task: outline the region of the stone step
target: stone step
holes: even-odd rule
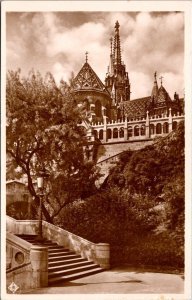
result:
[[[55,255],[65,253],[69,253],[69,250],[63,248],[59,249],[49,249],[48,247],[49,256],[51,257]]]
[[[65,255],[61,255],[52,257],[49,257],[48,261],[49,259],[49,263],[50,262],[56,261],[63,260],[67,259],[68,260],[71,258],[81,258],[81,256],[70,252],[69,253]]]
[[[63,282],[70,281],[84,277],[99,273],[100,272],[105,271],[101,268],[100,267],[96,268],[92,270],[82,271],[75,274],[73,274],[61,276],[50,278],[48,281],[49,286],[52,286],[57,284],[58,283]]]
[[[67,264],[55,266],[48,267],[48,272],[54,272],[64,270],[71,269],[77,267],[81,267],[91,265],[95,264],[94,263],[93,261],[82,261],[80,262],[71,262]]]
[[[79,257],[81,258],[74,258],[62,260],[54,261],[48,261],[48,267],[56,266],[65,265],[78,262],[83,262],[87,261],[86,259]]]
[[[46,245],[49,251],[50,250],[55,250],[59,249],[70,250],[68,249],[67,249],[62,246],[50,245]]]
[[[57,271],[53,271],[48,273],[48,278],[56,277],[61,276],[69,275],[74,274],[85,271],[91,270],[96,268],[99,267],[97,264],[92,264],[90,265],[75,267],[68,269],[61,270]]]

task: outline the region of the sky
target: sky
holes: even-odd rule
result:
[[[62,79],[68,81],[72,73],[77,74],[85,62],[85,52],[88,51],[88,62],[99,77],[104,82],[105,77],[109,63],[110,49],[110,43],[109,39],[114,35],[114,25],[118,19],[120,26],[120,32],[122,56],[122,60],[125,64],[129,77],[131,85],[131,99],[149,96],[153,87],[154,77],[154,73],[156,70],[159,86],[160,84],[160,77],[163,76],[163,84],[172,99],[175,91],[182,97],[184,93],[184,75],[183,71],[184,63],[184,16],[182,12],[88,12],[26,12],[21,13],[15,12],[8,12],[6,18],[6,62],[7,70],[15,70],[20,68],[23,75],[27,75],[31,69],[37,70],[44,74],[51,71],[58,83]]]

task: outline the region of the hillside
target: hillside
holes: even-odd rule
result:
[[[111,246],[111,256],[112,264],[127,263],[135,265],[149,265],[183,267],[184,262],[183,258],[184,254],[184,125],[180,124],[177,130],[162,138],[155,140],[154,144],[138,151],[127,151],[122,154],[119,160],[111,170],[107,180],[100,190],[94,195],[86,199],[76,201],[64,209],[59,217],[63,227],[94,242],[108,242]]]

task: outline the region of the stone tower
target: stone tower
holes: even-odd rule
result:
[[[128,72],[126,72],[126,67],[124,63],[122,62],[121,57],[121,47],[119,31],[120,24],[119,26],[118,20],[115,25],[115,37],[110,39],[111,45],[110,61],[107,74],[106,75],[105,81],[105,85],[111,96],[114,109],[118,110],[120,106],[120,103],[130,100],[130,85],[129,81]]]

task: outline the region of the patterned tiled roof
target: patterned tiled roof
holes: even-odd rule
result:
[[[146,109],[150,101],[151,97],[149,96],[147,97],[145,97],[128,101],[124,102],[124,114],[129,118],[140,117],[145,115],[146,111]]]
[[[73,87],[75,91],[78,90],[96,90],[102,92],[106,92],[106,89],[104,85],[97,75],[93,70],[90,65],[86,62],[85,63],[73,81]]]

